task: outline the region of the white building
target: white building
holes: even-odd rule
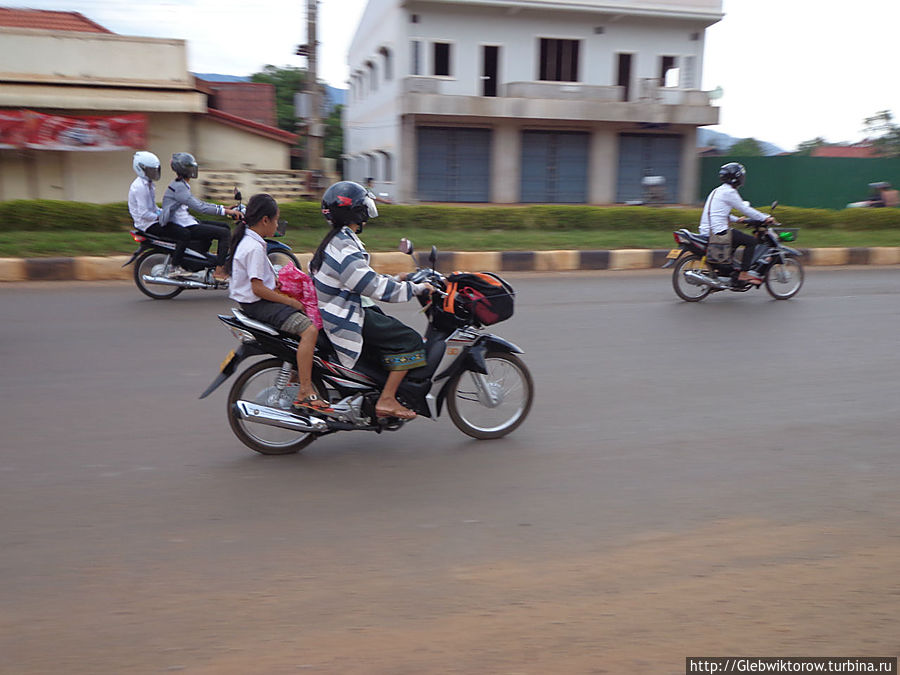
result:
[[[345,177],[359,181],[372,177],[377,190],[389,192],[398,201],[478,202],[613,203],[642,199],[646,188],[641,180],[648,175],[665,177],[665,202],[692,203],[697,187],[696,129],[718,122],[718,111],[700,87],[706,28],[722,18],[720,0],[369,0],[349,51],[350,87],[345,114]]]

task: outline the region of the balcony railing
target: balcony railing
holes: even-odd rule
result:
[[[510,82],[500,86],[498,98],[513,98],[590,101],[597,102],[625,102],[625,88],[621,86],[590,85],[572,82],[533,82]],[[709,93],[699,90],[661,87],[657,78],[640,79],[636,97],[631,102],[645,105],[649,103],[671,105],[710,106]],[[403,86],[404,93],[442,95],[444,82],[439,78],[424,76],[411,76],[404,79]]]

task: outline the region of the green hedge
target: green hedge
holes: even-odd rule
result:
[[[485,206],[379,205],[379,226],[432,228],[506,230],[591,230],[644,229],[652,231],[667,231],[685,227],[696,229],[701,213],[700,208],[607,207],[570,205]],[[132,222],[125,203],[99,205],[73,202],[41,200],[0,202],[0,231],[45,231],[49,230],[120,231],[130,229]],[[857,209],[835,210],[777,207],[776,218],[787,226],[806,228],[856,230],[879,230],[900,228],[900,209]],[[318,204],[311,202],[293,202],[281,205],[282,216],[296,229],[322,229],[324,225]]]

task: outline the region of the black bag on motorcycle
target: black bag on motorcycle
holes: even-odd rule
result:
[[[732,231],[729,227],[723,234],[715,234],[710,232],[706,255],[707,261],[712,264],[727,264],[731,262],[732,240]]]
[[[498,276],[488,272],[479,273],[455,273],[447,277],[447,286],[443,304],[443,311],[465,318],[470,316],[483,325],[491,325],[510,318],[513,314],[515,293],[511,286]]]

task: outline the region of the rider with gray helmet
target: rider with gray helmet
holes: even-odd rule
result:
[[[206,250],[215,238],[218,242],[216,257],[216,269],[213,276],[220,281],[227,279],[227,275],[224,265],[228,251],[230,236],[230,227],[220,222],[210,221],[199,221],[191,215],[190,211],[211,215],[239,217],[240,211],[200,200],[193,196],[190,186],[190,179],[198,177],[198,164],[191,153],[180,152],[173,154],[170,165],[177,178],[169,185],[163,197],[160,221],[178,242],[172,257],[172,264],[176,268],[170,272],[170,276],[179,276],[191,273],[180,268],[184,253],[190,241],[200,241]]]

